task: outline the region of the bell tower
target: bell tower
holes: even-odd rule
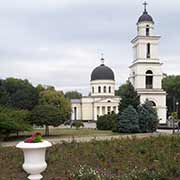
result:
[[[142,104],[147,99],[153,103],[157,110],[160,121],[161,124],[166,123],[166,92],[162,90],[162,85],[163,73],[161,69],[162,64],[159,57],[158,50],[160,36],[158,36],[154,35],[154,21],[152,17],[148,14],[147,9],[147,3],[145,2],[143,4],[144,6],[144,10],[142,14],[139,18],[137,24],[137,35],[131,42],[133,46],[133,59],[132,63],[129,68],[130,68],[130,74],[129,79],[137,91],[140,96],[140,100]]]

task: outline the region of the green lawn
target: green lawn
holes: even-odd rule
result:
[[[180,180],[180,136],[161,136],[159,137],[152,137],[141,139],[126,139],[122,140],[100,141],[94,141],[86,143],[78,143],[74,142],[55,145],[47,150],[47,155],[48,169],[43,173],[44,177],[44,180],[67,180],[68,176],[77,171],[81,165],[86,167],[90,167],[98,171],[104,179],[108,180],[112,177],[117,180],[162,180]],[[21,180],[25,179],[26,175],[21,168],[23,161],[23,156],[22,151],[13,147],[4,148],[0,147],[0,180]]]
[[[105,136],[115,135],[119,135],[119,133],[114,133],[111,131],[105,131],[93,129],[82,128],[80,129],[63,128],[53,128],[51,129],[50,130],[50,136],[48,137],[54,138],[69,137],[73,137],[96,136],[102,136],[107,135]],[[16,134],[12,135],[11,136],[8,140],[12,141],[13,140],[22,140],[27,137],[31,135],[34,132],[26,132],[24,133],[20,133],[18,138],[17,136],[16,138]],[[35,132],[41,132],[44,136],[44,130],[40,129],[35,129],[34,133]]]

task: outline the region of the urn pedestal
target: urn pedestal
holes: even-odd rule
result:
[[[52,146],[50,142],[46,141],[42,141],[44,142],[36,143],[29,143],[21,142],[16,145],[16,147],[22,149],[24,154],[24,158],[23,169],[29,174],[28,179],[33,180],[39,180],[43,178],[44,177],[40,174],[46,169],[47,165],[47,164],[45,160],[46,148]]]

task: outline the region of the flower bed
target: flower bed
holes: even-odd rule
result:
[[[47,158],[48,168],[43,174],[45,180],[82,180],[90,178],[93,180],[124,180],[139,179],[143,180],[158,179],[179,179],[180,175],[180,136],[169,136],[163,137],[154,137],[142,139],[103,141],[94,141],[87,143],[66,143],[59,145],[55,145],[47,150]],[[22,152],[14,147],[12,148],[0,148],[0,168],[1,180],[14,179],[25,179],[26,175],[22,170],[21,167],[23,160]]]

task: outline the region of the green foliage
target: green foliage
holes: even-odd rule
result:
[[[65,97],[71,99],[80,99],[82,96],[82,94],[76,91],[69,91],[65,93]]]
[[[138,108],[136,107],[140,104],[140,100],[139,97],[132,84],[128,81],[126,82],[128,83],[121,85],[123,86],[120,86],[118,91],[116,92],[119,97],[120,95],[121,99],[119,106],[119,112],[120,114],[130,105],[134,107],[136,109]]]
[[[8,78],[5,80],[1,80],[0,83],[0,103],[1,105],[15,108],[20,109],[25,109],[30,110],[37,104],[38,100],[38,93],[36,89],[27,81],[29,80],[24,80],[12,78]]]
[[[77,129],[81,128],[79,127],[84,127],[84,126],[83,122],[79,121],[74,121],[71,125]]]
[[[84,177],[92,175],[91,171],[95,172],[93,178],[99,176],[100,176],[101,180],[179,180],[180,174],[180,162],[179,158],[180,148],[180,136],[160,136],[144,138],[138,138],[104,141],[95,141],[79,143],[74,142],[70,143],[57,144],[47,149],[47,157],[48,167],[44,173],[44,177],[49,180],[54,179],[68,179],[77,180],[72,176],[78,177],[81,173]],[[0,169],[4,169],[1,172],[1,180],[18,179],[26,179],[27,174],[22,171],[22,166],[23,160],[22,151],[14,147],[0,147]],[[91,178],[85,178],[82,180],[91,180]]]
[[[60,112],[58,108],[52,105],[40,105],[36,106],[32,111],[31,116],[31,121],[32,123],[40,126],[44,125],[48,126],[52,125],[50,126],[54,126],[56,127],[62,124],[64,121],[61,117],[61,116]]]
[[[18,133],[20,131],[31,131],[32,129],[32,128],[29,121],[30,114],[29,111],[23,110],[17,110],[1,107],[0,108],[0,134],[2,134],[6,136],[7,137],[12,133]]]
[[[151,102],[147,101],[145,103],[139,106],[138,106],[139,122],[140,132],[145,133],[149,132],[153,132],[156,131],[158,124],[159,121],[158,118],[157,112],[155,108],[153,108],[153,106]]]
[[[53,90],[44,90],[46,91],[42,91],[39,96],[39,105],[51,105],[57,108],[58,108],[60,115],[60,119],[64,121],[70,118],[71,114],[71,105],[69,100],[65,98],[62,92],[60,92]]]
[[[99,130],[111,130],[112,128],[112,123],[111,116],[109,115],[102,115],[104,116],[99,116],[96,123],[98,131]]]
[[[96,121],[97,129],[100,130],[113,130],[113,132],[117,132],[118,121],[117,118],[118,120],[118,115],[117,115],[113,113],[112,114],[102,115],[104,116],[99,116],[97,122]]]
[[[163,80],[162,84],[163,88],[167,93],[167,100],[168,114],[171,115],[171,113],[176,111],[176,102],[180,102],[180,75],[176,76],[172,75],[173,76],[168,76],[165,78]],[[178,113],[178,114],[180,118],[180,109]]]
[[[115,113],[111,114],[112,126],[112,132],[118,132],[119,130],[119,121],[118,116],[120,115],[116,114],[113,114]]]
[[[133,108],[133,106],[129,105],[128,108],[127,108],[123,111],[119,117],[119,132],[126,133],[138,133],[139,131],[139,123],[138,114],[136,110],[136,109]]]

